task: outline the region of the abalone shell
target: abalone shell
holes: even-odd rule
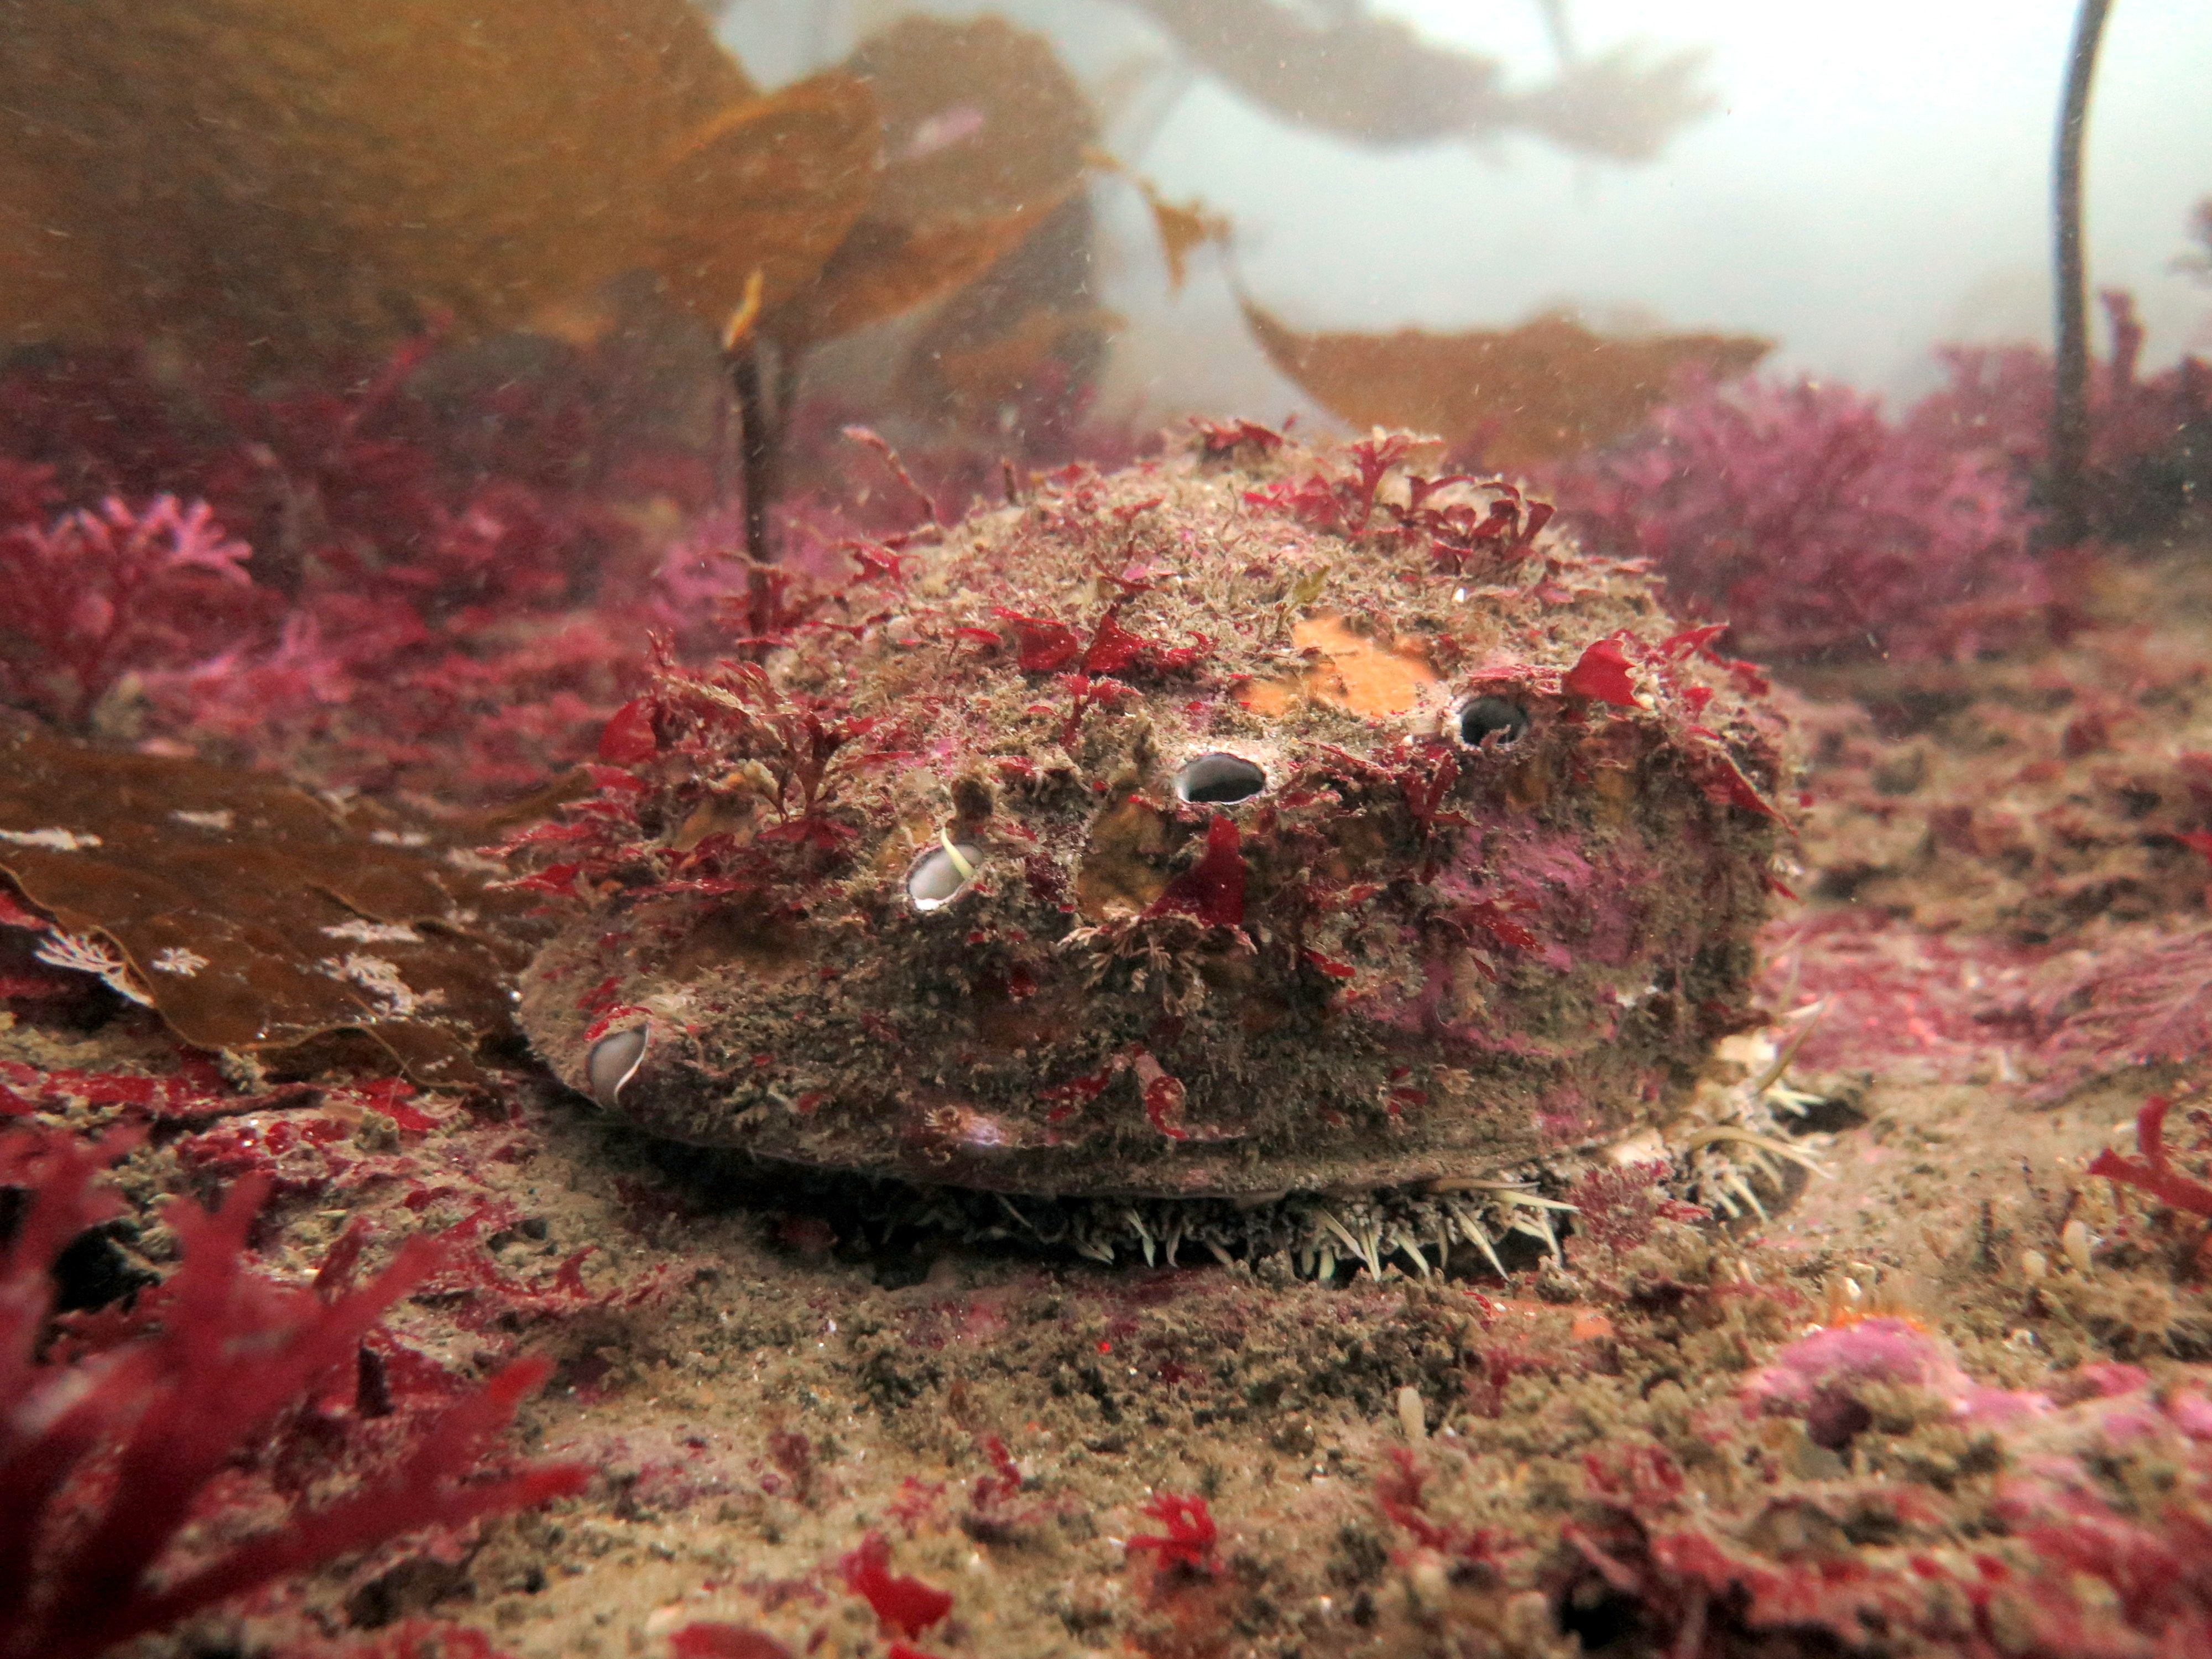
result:
[[[1239,1198],[1475,1183],[1666,1124],[1720,1036],[1747,1024],[1754,945],[1783,834],[1780,732],[1756,672],[1666,617],[1640,568],[1592,558],[1507,485],[1422,476],[1400,439],[1316,456],[1248,428],[1212,430],[1184,452],[1108,476],[1073,468],[935,538],[863,550],[865,572],[750,660],[661,669],[651,691],[610,726],[599,796],[538,836],[541,886],[580,901],[525,977],[521,1022],[561,1079],[654,1133],[800,1165],[1019,1195]]]

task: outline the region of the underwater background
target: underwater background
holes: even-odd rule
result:
[[[2212,13],[2175,0],[1850,9],[1297,0],[0,0],[0,1656],[944,1659],[1060,1656],[2186,1656],[2212,1646]]]

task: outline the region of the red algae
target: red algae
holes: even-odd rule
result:
[[[1212,1567],[1218,1535],[1216,1525],[1203,1498],[1164,1493],[1157,1495],[1145,1508],[1145,1514],[1164,1527],[1163,1534],[1132,1535],[1125,1546],[1131,1554],[1152,1552],[1162,1561],[1193,1570]]]
[[[1554,483],[1571,516],[1597,545],[1650,562],[1676,609],[1697,619],[1728,621],[1735,649],[1765,661],[1946,658],[2036,638],[2056,598],[2046,564],[2031,552],[2024,484],[1993,451],[1929,422],[1891,424],[1874,402],[1844,387],[1757,383],[1724,390],[1713,387],[1662,409],[1649,434],[1606,454],[1566,465]]]
[[[92,1147],[64,1133],[16,1130],[0,1139],[0,1186],[26,1186],[30,1205],[0,1262],[0,1468],[9,1471],[10,1514],[0,1534],[0,1652],[45,1659],[88,1659],[130,1638],[339,1556],[428,1526],[452,1527],[577,1491],[586,1473],[578,1466],[548,1466],[472,1483],[458,1480],[550,1369],[543,1360],[515,1361],[472,1392],[410,1424],[406,1438],[351,1448],[352,1491],[314,1505],[287,1494],[278,1531],[220,1524],[225,1506],[250,1515],[249,1494],[222,1487],[221,1474],[246,1452],[263,1455],[288,1432],[285,1422],[334,1368],[349,1362],[378,1319],[424,1277],[438,1252],[418,1240],[366,1286],[349,1287],[343,1268],[311,1289],[283,1288],[247,1272],[242,1244],[267,1188],[253,1179],[239,1183],[212,1215],[175,1200],[167,1218],[183,1243],[184,1263],[125,1319],[81,1328],[74,1340],[41,1355],[52,1270],[68,1239],[111,1212],[92,1186],[96,1172],[130,1149],[137,1136],[122,1130]],[[391,1402],[364,1386],[355,1417],[389,1416]]]
[[[2089,1164],[2087,1173],[2139,1188],[2167,1206],[2212,1220],[2212,1185],[2174,1169],[2165,1140],[2165,1121],[2172,1103],[2164,1097],[2153,1097],[2138,1115],[2136,1129],[2140,1157],[2132,1159],[2105,1149]]]
[[[849,1591],[864,1598],[886,1630],[902,1637],[915,1637],[942,1621],[953,1607],[954,1597],[908,1575],[893,1575],[889,1571],[890,1544],[880,1534],[870,1533],[858,1548],[841,1559],[838,1568]]]

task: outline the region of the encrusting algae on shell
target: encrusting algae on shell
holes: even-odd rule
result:
[[[766,661],[661,667],[652,690],[609,726],[597,798],[523,838],[544,866],[525,884],[586,903],[525,976],[521,1022],[561,1079],[652,1133],[787,1164],[903,1182],[951,1213],[1098,1255],[1188,1242],[1224,1255],[1291,1249],[1310,1267],[1491,1244],[1499,1225],[1550,1237],[1542,1182],[1680,1115],[1716,1040],[1747,1025],[1753,946],[1783,839],[1781,732],[1756,672],[1665,617],[1639,568],[1586,556],[1510,484],[1413,471],[1414,441],[1382,436],[1320,457],[1245,424],[1203,428],[1186,452],[1109,476],[1075,467],[919,546],[861,549],[862,575],[757,648]]]

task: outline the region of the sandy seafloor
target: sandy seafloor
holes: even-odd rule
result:
[[[515,1077],[500,1111],[416,1098],[431,1127],[408,1129],[341,1087],[161,1137],[122,1172],[131,1198],[220,1186],[223,1144],[286,1119],[339,1126],[275,1160],[289,1178],[259,1237],[270,1272],[305,1277],[352,1214],[410,1231],[484,1214],[477,1232],[510,1295],[460,1288],[410,1301],[390,1321],[393,1340],[462,1376],[529,1350],[559,1364],[516,1436],[531,1455],[586,1460],[599,1471],[585,1494],[458,1538],[397,1545],[141,1644],[145,1654],[307,1653],[453,1620],[514,1656],[657,1656],[694,1620],[746,1625],[820,1659],[887,1654],[892,1639],[837,1567],[871,1531],[889,1541],[891,1569],[952,1593],[953,1611],[910,1644],[942,1659],[1151,1656],[1839,1652],[1818,1610],[1777,1625],[1726,1599],[1687,1611],[1622,1556],[1624,1501],[1797,1567],[1894,1566],[1897,1528],[1853,1525],[1845,1511],[1908,1488],[1927,1494],[1938,1553],[2002,1535],[1988,1503],[2013,1454],[1908,1386],[1861,1390],[1869,1420],[1837,1450],[1791,1416],[1757,1418],[1743,1393],[1791,1339],[1869,1313],[1910,1317],[1941,1340],[1975,1383],[2065,1397],[2085,1361],[2139,1364],[2165,1384],[2212,1355],[2212,1316],[2191,1222],[2082,1171],[2100,1146],[2131,1147],[2133,1114],[2183,1065],[2146,1065],[2066,1016],[2068,988],[2160,939],[2203,932],[2212,863],[2152,830],[2186,801],[2180,756],[2212,750],[2206,567],[2201,549],[2119,570],[2099,591],[2100,626],[2036,661],[1911,672],[1875,665],[1797,687],[1814,767],[1799,892],[1769,928],[1765,994],[1777,1014],[1825,1002],[1789,1081],[1822,1099],[1794,1139],[1826,1171],[1757,1186],[1771,1217],[1698,1223],[1642,1213],[1501,1280],[1462,1246],[1445,1275],[1294,1280],[1285,1264],[1103,1267],[977,1243],[871,1243],[851,1217],[775,1184],[735,1195],[671,1175],[669,1160],[539,1079]],[[122,1017],[88,1034],[17,1022],[0,1030],[0,1057],[99,1072],[173,1064],[159,1030]],[[1203,1496],[1219,1536],[1188,1565],[1127,1540],[1163,1530],[1144,1509],[1157,1492]],[[1957,1651],[1923,1634],[1860,1627],[1867,1651]],[[1621,1498],[1658,1448],[1686,1490]],[[555,1288],[556,1267],[589,1244],[578,1293]],[[2172,1126],[2185,1168],[2203,1133],[2182,1108]],[[1422,1477],[1418,1525],[1405,1524],[1407,1470]]]

